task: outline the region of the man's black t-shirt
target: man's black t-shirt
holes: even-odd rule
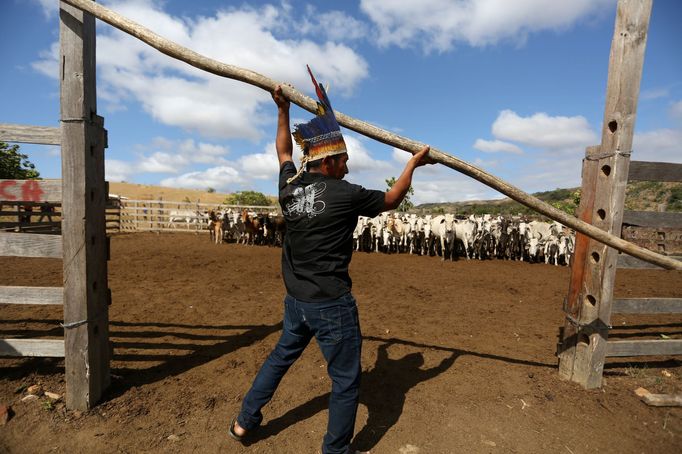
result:
[[[352,235],[360,215],[374,217],[384,210],[384,192],[371,190],[318,173],[305,172],[290,184],[285,182],[297,172],[293,162],[287,161],[280,167],[279,184],[279,202],[285,218],[287,227],[282,254],[282,266],[284,282],[289,294],[299,300],[313,303],[338,298],[351,290],[352,283],[348,271],[353,249]]]

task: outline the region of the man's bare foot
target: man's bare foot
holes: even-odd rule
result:
[[[229,436],[237,441],[241,442],[243,438],[247,431],[238,424],[236,417],[235,416],[230,423],[228,430]]]
[[[238,422],[236,419],[233,428],[233,430],[237,436],[242,437],[246,434],[246,430],[241,427]]]

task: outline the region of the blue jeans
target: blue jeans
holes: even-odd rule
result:
[[[300,356],[314,335],[322,353],[327,362],[327,370],[332,382],[332,389],[329,401],[329,418],[327,432],[324,437],[322,449],[323,454],[345,454],[349,452],[349,447],[353,434],[358,403],[361,368],[361,348],[362,340],[355,298],[349,293],[339,298],[321,303],[305,303],[287,295],[284,300],[285,308],[282,334],[277,344],[261,368],[243,401],[241,411],[237,418],[239,425],[248,431],[257,427],[262,420],[261,408],[270,401],[281,380],[289,368]]]

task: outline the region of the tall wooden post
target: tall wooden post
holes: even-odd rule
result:
[[[93,407],[110,383],[108,315],[107,243],[105,229],[105,208],[107,195],[104,179],[104,152],[106,137],[102,118],[96,115],[95,50],[95,21],[93,16],[60,2],[60,42],[62,188],[63,206],[62,228],[63,246],[64,312],[66,385],[66,403],[68,408],[84,410]]]
[[[601,146],[588,148],[583,168],[583,198],[580,217],[605,231],[620,235],[638,97],[652,0],[619,0],[610,57],[605,110]],[[591,389],[601,386],[611,312],[618,251],[578,234],[569,290],[565,305],[566,318],[560,350],[560,375]]]

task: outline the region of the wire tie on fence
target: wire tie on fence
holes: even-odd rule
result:
[[[64,328],[65,329],[70,329],[75,328],[89,322],[94,320],[85,319],[80,321],[67,323],[60,323],[60,326]]]
[[[569,314],[565,314],[565,318],[573,325],[581,329],[588,327],[592,327],[596,329],[602,328],[613,329],[612,325],[606,324],[600,319],[597,319],[593,321],[586,323],[581,322]]]
[[[609,158],[614,156],[629,157],[631,156],[632,151],[626,151],[628,152],[623,151],[615,150],[617,151],[595,154],[586,156],[585,159],[589,161],[597,161],[601,159]]]
[[[568,321],[574,326],[581,328],[586,326],[589,324],[582,323],[573,317],[569,314],[566,314],[565,318]]]
[[[101,314],[97,316],[90,319],[86,319],[74,322],[64,323],[60,323],[60,326],[64,328],[65,329],[72,329],[78,327],[87,323],[93,322],[101,318]]]

